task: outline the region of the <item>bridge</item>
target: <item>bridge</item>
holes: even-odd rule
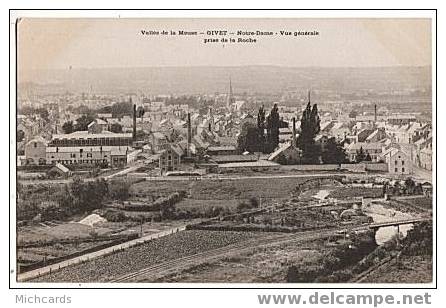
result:
[[[376,230],[383,227],[395,226],[399,227],[401,225],[411,224],[421,222],[427,221],[431,221],[433,219],[430,217],[419,217],[421,218],[408,219],[404,220],[386,221],[388,222],[373,223],[368,225],[369,228],[372,229]]]

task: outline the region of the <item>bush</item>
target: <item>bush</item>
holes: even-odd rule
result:
[[[126,182],[122,181],[112,181],[109,185],[109,195],[111,199],[123,201],[127,200],[129,198],[129,194],[130,184]]]
[[[125,214],[123,212],[119,211],[112,211],[110,210],[105,212],[101,215],[108,221],[113,222],[123,222],[127,220],[127,218]]]
[[[253,197],[252,196],[249,200],[249,202],[246,202],[244,201],[238,204],[237,207],[236,206],[238,212],[242,212],[246,210],[254,209],[259,207],[259,202],[257,198]]]
[[[366,237],[354,239],[352,245],[342,245],[326,253],[322,258],[318,265],[310,265],[304,264],[298,267],[294,266],[289,267],[286,279],[289,282],[337,282],[349,280],[352,276],[352,270],[346,269],[346,267],[353,265],[376,248],[376,243],[366,235]]]

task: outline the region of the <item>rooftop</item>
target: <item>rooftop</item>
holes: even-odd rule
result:
[[[280,165],[274,162],[269,161],[265,160],[257,160],[259,161],[247,162],[238,162],[219,164],[218,167],[221,168],[233,168],[254,167],[269,167],[280,166]]]
[[[222,146],[210,146],[207,148],[209,152],[210,151],[232,151],[236,150],[236,147],[231,145],[224,145]]]
[[[53,141],[55,139],[79,139],[84,138],[82,139],[105,138],[132,138],[132,133],[115,133],[108,131],[103,131],[100,133],[90,133],[87,131],[78,131],[68,134],[54,134],[52,137]]]
[[[223,163],[242,162],[250,162],[257,161],[258,159],[257,155],[249,154],[247,155],[223,155],[211,156],[211,160],[216,162],[219,163]]]
[[[81,148],[84,153],[93,152],[100,152],[101,150],[104,152],[112,152],[112,151],[116,152],[129,150],[133,150],[133,148],[125,146],[76,146],[71,146],[67,147],[47,147],[46,150],[47,153],[67,153],[80,152]]]
[[[359,150],[362,146],[363,150],[372,149],[382,149],[383,145],[382,143],[378,143],[378,142],[373,143],[357,142],[358,143],[353,143],[348,145],[347,148],[351,150]]]

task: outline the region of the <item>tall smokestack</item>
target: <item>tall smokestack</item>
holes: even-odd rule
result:
[[[133,134],[132,136],[134,141],[136,141],[136,104],[134,104],[133,107]]]
[[[377,122],[377,106],[375,103],[374,108],[374,121]]]
[[[191,137],[191,122],[190,113],[188,113],[187,116],[187,147],[186,154],[189,158],[190,155],[190,151]]]
[[[293,117],[292,122],[292,144],[295,148],[297,146],[296,137],[296,121],[295,117]]]

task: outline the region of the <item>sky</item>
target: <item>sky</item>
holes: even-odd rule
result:
[[[187,66],[222,66],[273,65],[295,67],[366,67],[389,66],[420,66],[431,65],[431,19],[392,19],[376,18],[354,19],[272,19],[183,19],[48,19],[26,18],[19,21],[18,28],[18,70],[86,68]],[[151,31],[178,30],[203,32],[215,30],[246,31],[319,31],[319,36],[296,37],[292,36],[257,37],[258,43],[248,43],[226,44],[221,43],[203,44],[204,35],[190,37],[178,36],[143,36],[141,30]]]

